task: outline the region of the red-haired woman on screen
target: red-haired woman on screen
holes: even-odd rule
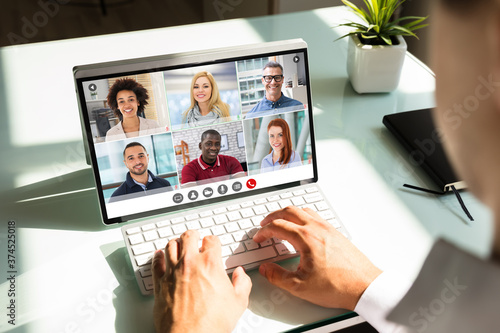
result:
[[[292,146],[289,127],[286,121],[280,118],[270,121],[267,128],[270,147],[271,145],[270,152],[262,161],[261,166],[261,172],[266,172],[284,169],[302,165],[301,159],[298,153],[292,150]]]

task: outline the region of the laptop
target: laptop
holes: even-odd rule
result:
[[[307,46],[303,40],[298,39],[187,53],[78,66],[73,69],[88,160],[92,167],[102,220],[105,225],[123,223],[122,233],[139,288],[144,295],[152,295],[151,257],[156,249],[163,249],[167,242],[189,229],[197,229],[201,236],[216,235],[221,239],[223,263],[228,273],[240,265],[247,269],[255,268],[264,262],[285,260],[299,255],[287,241],[274,238],[260,244],[253,242],[252,238],[264,217],[271,212],[292,205],[312,208],[349,238],[349,234],[316,183],[318,179]]]

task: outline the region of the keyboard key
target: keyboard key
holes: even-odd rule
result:
[[[147,254],[135,257],[135,258],[137,266],[142,266],[153,263],[152,262],[152,259],[153,253],[149,253]]]
[[[215,222],[214,222],[212,217],[208,217],[200,219],[201,226],[204,228],[206,228],[215,225]]]
[[[157,228],[160,228],[170,225],[170,221],[169,220],[166,220],[162,221],[156,223]]]
[[[250,251],[259,248],[259,244],[255,242],[251,239],[248,240],[243,242],[246,248]]]
[[[254,204],[257,205],[259,205],[267,203],[267,199],[265,198],[262,198],[254,200]]]
[[[181,217],[173,218],[171,221],[172,224],[175,224],[180,223],[185,221],[185,219],[182,215]]]
[[[219,239],[222,245],[227,245],[233,243],[233,239],[232,235],[228,234],[223,234],[219,236]]]
[[[234,239],[235,242],[238,242],[243,241],[248,239],[248,237],[245,231],[243,230],[242,230],[232,233],[232,235]]]
[[[269,246],[273,244],[271,239],[268,239],[264,241],[260,243],[259,243],[261,247],[264,247]]]
[[[247,208],[240,211],[242,217],[245,218],[251,217],[255,215],[253,209],[251,208]]]
[[[229,245],[234,254],[236,254],[241,253],[246,251],[246,249],[243,243],[239,242],[240,243],[234,243],[230,245]]]
[[[231,246],[222,246],[221,252],[221,256],[224,257],[226,257],[232,254],[233,253],[231,248],[229,247]]]
[[[256,216],[251,219],[253,225],[256,226],[260,227],[260,225],[261,221],[265,218],[262,216]]]
[[[282,200],[278,202],[278,203],[280,207],[280,208],[284,208],[288,206],[291,206],[292,204],[291,200],[289,199],[284,199],[286,200]]]
[[[181,225],[176,225],[172,226],[172,230],[175,235],[180,235],[186,231],[187,229],[185,225],[183,224],[179,224]]]
[[[269,212],[271,212],[281,209],[280,205],[276,202],[273,202],[266,204],[266,206]]]
[[[293,196],[292,192],[287,192],[280,194],[280,198],[283,199],[285,199],[293,197]]]
[[[212,235],[212,233],[210,229],[201,229],[200,231],[199,229],[200,239],[202,239],[207,236]]]
[[[242,203],[241,202],[241,207],[244,208],[252,207],[254,205],[253,201],[247,201]]]
[[[301,189],[302,190],[297,190],[292,192],[294,196],[300,196],[306,194],[306,191]]]
[[[321,211],[329,209],[328,205],[325,201],[322,201],[315,203],[315,205],[318,211]]]
[[[211,228],[212,234],[218,236],[226,233],[224,226],[220,225],[218,225],[216,226]]]
[[[226,269],[235,268],[235,267],[260,261],[272,258],[277,256],[277,254],[273,247],[267,247],[256,250],[233,255],[223,260],[223,264]]]
[[[276,244],[276,246],[275,247],[278,252],[279,255],[282,255],[291,254],[288,248],[283,244]]]
[[[202,212],[198,215],[201,215],[199,216],[203,218],[208,217],[213,215],[213,212],[211,210],[207,210],[207,211]]]
[[[335,218],[335,216],[331,210],[325,210],[323,211],[319,211],[318,213],[322,218],[326,220],[330,219]]]
[[[165,228],[158,229],[159,236],[162,238],[168,237],[173,235],[172,229],[169,227],[163,227]]]
[[[259,228],[254,228],[246,231],[249,238],[252,239],[257,232],[258,232]]]
[[[226,207],[219,207],[221,208],[214,209],[214,214],[219,214],[223,213],[227,211]]]
[[[312,193],[314,194],[309,194],[304,196],[304,200],[308,203],[312,203],[323,200],[322,196],[318,193]]]
[[[216,224],[221,224],[225,223],[229,221],[226,215],[224,214],[222,215],[218,215],[213,217],[214,220]]]
[[[292,198],[291,200],[293,204],[293,205],[298,206],[304,205],[306,203],[304,199],[302,199],[304,198],[299,196],[299,197]]]
[[[311,193],[318,192],[318,188],[316,187],[310,187],[306,189],[307,194],[308,193]]]
[[[135,256],[136,256],[150,252],[153,252],[155,249],[153,245],[153,243],[145,243],[133,246],[132,245],[132,250]]]
[[[165,249],[166,246],[168,242],[168,239],[164,238],[163,239],[159,239],[154,242],[155,246],[157,250],[161,250]]]
[[[139,269],[139,274],[140,272],[141,277],[145,277],[153,275],[152,274],[152,265],[145,265]]]
[[[156,230],[150,230],[152,231],[145,232],[143,235],[146,241],[150,241],[154,240],[158,238],[158,234]]]
[[[191,221],[186,223],[186,228],[189,230],[197,230],[201,228],[200,223],[197,221]]]
[[[131,245],[135,245],[144,242],[144,238],[143,238],[142,234],[135,234],[130,236],[129,237],[129,241]]]
[[[337,229],[342,227],[340,223],[335,219],[330,219],[326,221],[329,223]]]
[[[186,221],[188,221],[195,220],[199,218],[199,214],[195,213],[196,214],[192,214],[188,215],[185,217]]]
[[[231,221],[236,221],[242,218],[241,217],[241,216],[239,212],[237,211],[232,211],[234,212],[230,212],[226,214],[226,215],[230,222]]]
[[[153,290],[153,281],[152,276],[148,277],[147,277],[143,279],[144,286],[146,290]]]
[[[138,233],[141,231],[140,227],[135,227],[127,229],[126,233],[129,235],[133,234]]]
[[[253,226],[252,222],[248,219],[243,219],[238,222],[240,229],[248,229],[253,227]]]
[[[261,206],[257,206],[253,207],[253,209],[256,215],[261,215],[267,213],[268,211],[265,205],[259,205]]]
[[[143,226],[142,226],[141,230],[142,228],[142,231],[147,231],[155,229],[156,227],[154,223],[150,223],[152,224],[147,224]]]
[[[277,195],[274,195],[267,197],[267,199],[269,202],[276,201],[280,200],[280,197]]]
[[[231,233],[240,229],[238,223],[236,222],[231,222],[233,223],[229,223],[225,225],[226,231],[229,233]]]
[[[227,210],[230,211],[234,211],[239,209],[242,207],[238,204],[233,204],[235,205],[231,205],[227,207]]]

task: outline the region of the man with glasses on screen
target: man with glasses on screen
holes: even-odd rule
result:
[[[167,191],[172,190],[171,184],[166,180],[160,177],[155,176],[152,172],[148,170],[149,156],[144,146],[138,142],[130,142],[125,148],[123,154],[125,164],[129,171],[126,176],[126,180],[114,191],[110,198],[109,202],[117,201],[126,197],[121,198],[122,195],[134,193],[140,193],[145,194],[149,190],[167,187]]]
[[[284,112],[300,110],[304,108],[304,104],[294,99],[285,96],[282,92],[282,87],[284,80],[283,69],[282,65],[274,61],[270,61],[264,66],[262,81],[266,91],[265,96],[260,102],[251,109],[245,117],[247,119]]]

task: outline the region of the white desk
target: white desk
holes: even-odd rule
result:
[[[416,274],[433,238],[442,235],[482,256],[488,253],[491,226],[489,212],[468,193],[462,195],[476,221],[469,223],[453,196],[438,197],[402,189],[403,182],[431,186],[432,182],[422,171],[408,163],[405,152],[382,125],[382,118],[385,114],[433,106],[434,77],[426,67],[409,55],[406,60],[399,89],[391,94],[359,96],[352,90],[346,74],[346,40],[333,42],[342,32],[331,28],[349,14],[339,7],[313,11],[244,20],[236,20],[4,48],[0,50],[0,142],[3,161],[0,176],[0,248],[2,273],[7,265],[7,220],[16,220],[16,326],[10,326],[2,313],[0,332],[152,332],[152,297],[141,297],[132,273],[118,226],[105,228],[99,220],[96,195],[92,189],[92,174],[85,164],[77,105],[72,78],[72,68],[76,65],[127,58],[301,37],[308,43],[319,160],[320,185],[332,202],[353,236],[353,241],[382,269],[398,269],[410,278]],[[250,273],[254,284],[249,307],[237,327],[238,332],[271,332],[289,330],[302,325],[336,316],[345,311],[320,308],[281,292],[269,284],[255,271]],[[0,293],[3,305],[9,288],[8,282],[0,282]]]

